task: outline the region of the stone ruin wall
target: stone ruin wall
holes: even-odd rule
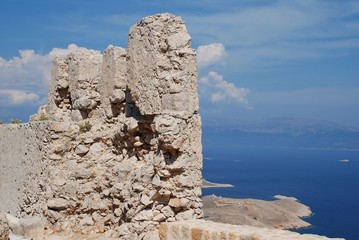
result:
[[[49,140],[48,129],[48,123],[44,122],[38,122],[40,123],[28,124],[18,124],[0,125],[0,211],[7,212],[13,215],[17,214],[18,206],[29,196],[41,195],[42,187],[46,185],[40,179],[47,174],[45,166],[48,138]],[[34,186],[30,190],[29,186]],[[27,187],[23,188],[25,183]]]
[[[12,205],[17,205],[17,215],[22,217],[35,215],[44,216],[51,224],[52,231],[89,233],[100,232],[108,236],[126,238],[142,238],[146,232],[153,230],[159,223],[202,218],[201,187],[202,154],[201,135],[201,121],[198,110],[196,52],[191,47],[191,39],[181,18],[168,14],[148,16],[130,29],[128,49],[110,46],[102,53],[92,50],[79,50],[54,60],[48,105],[40,108],[38,114],[31,117],[31,124],[10,127],[29,135],[23,143],[24,147],[30,145],[38,151],[29,158],[19,160],[25,165],[30,163],[39,166],[26,169],[26,174],[19,180],[18,201]],[[4,139],[0,139],[0,146],[7,149],[10,154],[1,156],[1,163],[8,162],[16,150],[10,148]],[[14,173],[24,172],[20,163]],[[1,210],[9,211],[1,202]],[[1,177],[5,179],[6,175],[2,170]],[[50,121],[40,122],[45,118]],[[26,152],[20,150],[19,155]]]

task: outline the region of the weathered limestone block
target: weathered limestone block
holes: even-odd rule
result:
[[[119,105],[125,101],[125,96],[127,80],[127,74],[126,49],[110,45],[105,50],[103,54],[103,61],[102,66],[101,79],[99,83],[99,90],[101,97],[101,104],[106,116],[110,118],[118,115],[121,110]]]
[[[66,59],[68,63],[69,89],[70,94],[72,102],[73,116],[72,114],[73,119],[78,121],[82,119],[86,119],[90,111],[96,108],[100,103],[100,95],[98,91],[98,84],[100,80],[101,75],[102,63],[102,55],[100,52],[92,50],[85,50],[81,49],[69,54]]]
[[[128,68],[129,72],[128,85],[131,95],[142,115],[156,115],[166,113],[170,115],[188,118],[198,111],[197,74],[196,53],[191,47],[191,39],[181,18],[167,13],[146,17],[136,25],[132,27],[129,33],[128,62]]]
[[[44,114],[52,120],[65,120],[69,118],[70,111],[71,107],[69,87],[68,64],[67,60],[63,57],[57,57],[53,59],[53,62],[51,76],[50,89],[48,97],[48,104],[46,108],[46,112]]]
[[[39,217],[18,218],[13,216],[7,213],[7,217],[11,231],[16,235],[23,236],[30,239],[39,240],[44,239],[46,220],[46,219]]]
[[[50,139],[48,132],[50,126],[45,122],[37,122],[32,124],[20,124],[0,125],[1,138],[0,139],[0,203],[0,211],[7,212],[14,215],[18,213],[23,214],[42,211],[43,207],[43,199],[44,193],[43,188],[47,185],[48,177],[48,171],[47,166],[46,153]]]

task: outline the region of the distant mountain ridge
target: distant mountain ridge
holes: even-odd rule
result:
[[[224,125],[203,125],[203,143],[205,147],[209,146],[216,147],[220,145],[229,147],[246,146],[284,147],[343,149],[359,150],[359,128],[345,126],[327,121],[313,119],[299,118],[270,118],[261,120],[248,122],[240,121]]]
[[[359,132],[359,129],[352,127],[345,126],[335,123],[329,121],[313,119],[301,118],[294,118],[284,117],[282,118],[271,118],[259,120],[251,122],[243,123],[238,126],[238,129],[245,132],[269,133],[274,134],[284,134],[284,133],[296,135],[307,134],[320,134],[332,132]]]
[[[277,118],[269,118],[252,121],[237,121],[230,124],[224,126],[220,126],[220,128],[238,130],[242,132],[251,133],[283,134],[299,135],[308,134],[321,134],[337,132],[343,132],[352,133],[359,132],[359,128],[348,126],[343,125],[328,121],[315,119],[305,118],[275,117]],[[213,126],[207,126],[211,128],[216,128],[214,124]]]

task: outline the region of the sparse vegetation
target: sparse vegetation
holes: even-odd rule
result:
[[[17,119],[11,119],[10,122],[12,124],[20,124],[21,122],[21,120]]]
[[[0,124],[3,124],[3,122],[0,118]]]
[[[39,117],[39,121],[46,121],[50,119],[43,113],[41,113]]]
[[[90,131],[92,126],[89,122],[85,122],[83,125],[79,125],[80,129],[80,132],[83,133]]]

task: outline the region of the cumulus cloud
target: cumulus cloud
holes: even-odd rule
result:
[[[345,55],[356,55],[359,48],[358,35],[359,22],[357,17],[359,10],[359,2],[354,0],[342,1],[329,1],[277,0],[275,1],[266,1],[262,4],[243,3],[233,4],[232,9],[206,13],[199,15],[190,15],[184,18],[191,23],[192,37],[199,42],[207,42],[209,38],[222,43],[226,46],[231,46],[231,56],[236,60],[236,67],[243,69],[258,70],[258,66],[267,65],[271,66],[286,65],[294,61],[328,58],[336,58]]]
[[[248,108],[248,101],[247,97],[249,93],[249,89],[245,88],[240,88],[236,87],[233,83],[228,82],[224,80],[223,76],[217,73],[218,72],[210,71],[207,76],[200,78],[200,83],[202,86],[201,90],[204,95],[208,96],[213,103],[227,100],[228,101],[234,101],[239,104]]]
[[[55,57],[64,57],[70,53],[80,49],[84,49],[86,48],[79,47],[75,44],[69,44],[67,48],[66,49],[58,48],[53,48],[48,55],[52,58],[51,59]]]
[[[222,43],[211,43],[213,44],[199,46],[197,49],[197,55],[198,67],[202,68],[205,67],[216,64],[224,64],[225,58],[226,60],[227,54],[225,48]]]
[[[36,94],[32,93],[28,93],[24,91],[16,90],[1,90],[0,88],[0,100],[2,104],[13,105],[17,105],[25,103],[38,103],[40,99],[40,96]]]
[[[43,104],[47,96],[50,78],[52,58],[59,56],[64,56],[80,48],[74,44],[70,44],[66,49],[56,48],[52,49],[49,53],[45,54],[36,53],[34,50],[19,50],[19,56],[16,56],[9,60],[0,57],[0,106],[19,105],[30,105]]]

